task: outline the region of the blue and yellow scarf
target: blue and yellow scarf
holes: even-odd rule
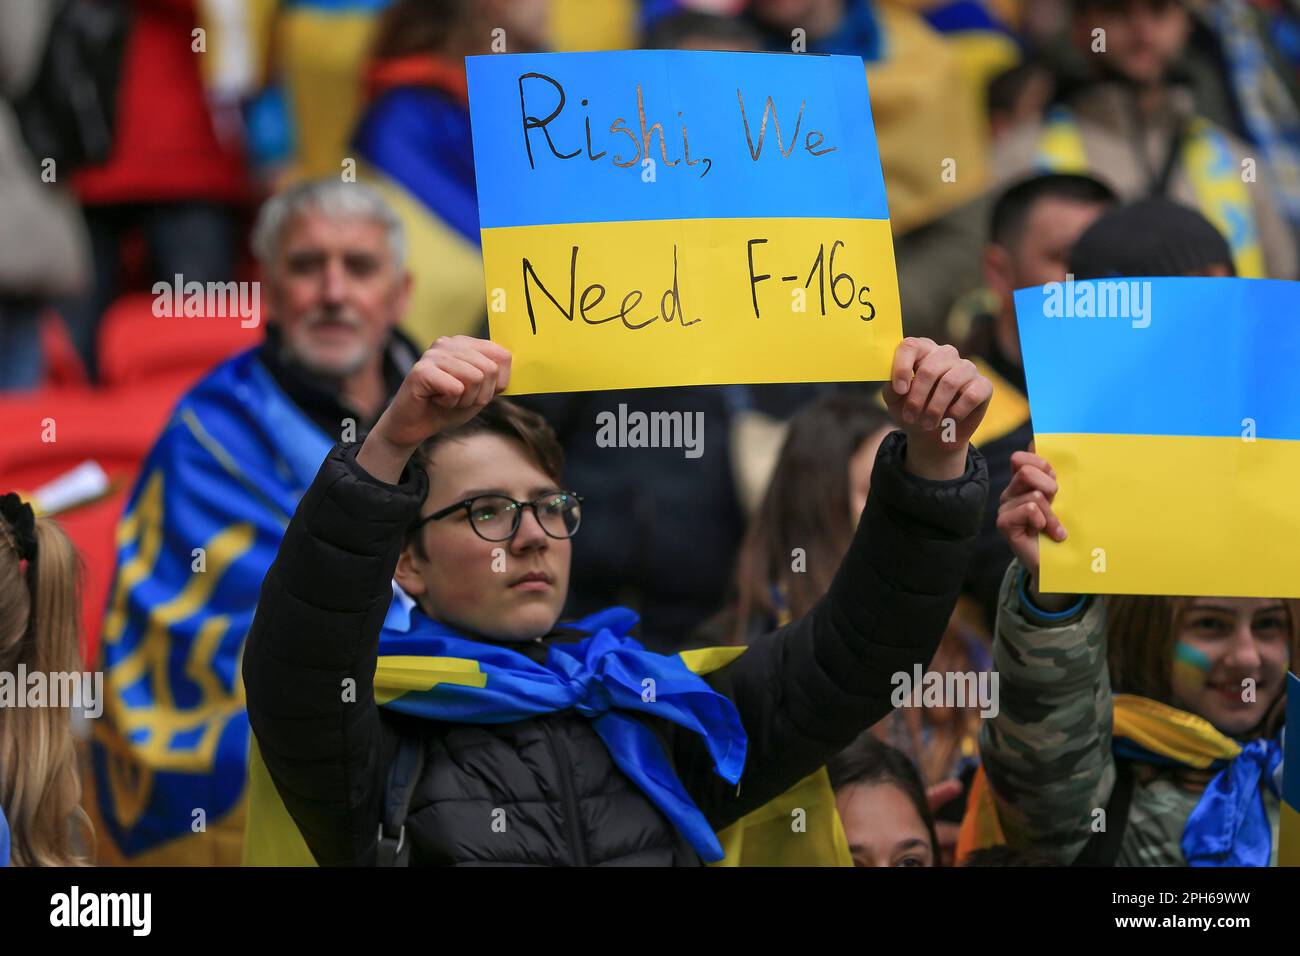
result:
[[[744,767],[747,739],[734,704],[687,667],[680,657],[650,653],[627,634],[637,621],[636,613],[616,606],[572,624],[574,630],[591,635],[577,642],[551,644],[544,663],[537,663],[511,648],[469,640],[451,628],[415,611],[409,612],[410,626],[405,632],[386,627],[380,642],[380,663],[376,684],[377,703],[388,709],[433,720],[456,723],[505,723],[572,709],[590,720],[618,768],[644,792],[706,861],[719,861],[724,855],[716,835],[681,784],[654,732],[634,714],[651,714],[700,735],[720,777],[737,784]]]
[[[1199,210],[1223,233],[1231,248],[1237,276],[1250,278],[1266,277],[1267,273],[1255,215],[1249,192],[1225,135],[1210,122],[1200,117],[1192,117],[1188,123],[1179,160],[1191,183]],[[1091,173],[1093,167],[1087,156],[1082,132],[1070,109],[1057,105],[1049,111],[1038,144],[1037,165],[1042,171]]]
[[[852,865],[824,768],[722,832],[715,833],[678,778],[657,736],[637,715],[654,715],[700,736],[720,776],[732,783],[740,782],[748,741],[734,704],[699,676],[733,661],[744,647],[710,648],[668,656],[651,653],[627,635],[638,619],[633,611],[615,606],[564,627],[586,635],[574,643],[552,643],[542,664],[510,648],[474,641],[417,611],[409,598],[397,588],[381,634],[375,682],[376,702],[383,708],[432,720],[454,723],[504,723],[571,709],[590,719],[618,768],[643,791],[705,861],[727,865]],[[313,858],[284,807],[254,744],[250,768],[250,801],[244,860],[247,865],[313,865]],[[796,831],[790,826],[792,807],[807,821],[807,829]]]
[[[1113,751],[1117,757],[1150,763],[1217,771],[1187,819],[1180,844],[1189,866],[1269,866],[1272,849],[1272,833],[1261,786],[1277,789],[1274,772],[1282,759],[1281,746],[1277,740],[1256,740],[1243,745],[1219,732],[1205,719],[1151,699],[1118,693],[1114,698]],[[974,850],[1006,843],[993,794],[981,767],[973,785],[959,837],[957,855],[959,861]]]

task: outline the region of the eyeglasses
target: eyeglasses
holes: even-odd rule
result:
[[[544,533],[553,538],[560,539],[572,537],[580,525],[582,496],[572,492],[549,492],[532,501],[522,502],[501,494],[485,494],[463,500],[424,517],[411,526],[411,531],[417,530],[429,522],[441,520],[463,509],[467,515],[470,526],[479,537],[488,541],[497,542],[511,539],[518,530],[524,509],[531,509]]]

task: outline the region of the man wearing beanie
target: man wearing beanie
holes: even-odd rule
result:
[[[1218,277],[1235,276],[1237,272],[1228,242],[1212,223],[1197,211],[1162,198],[1136,202],[1117,208],[1099,217],[1079,236],[1069,258],[1069,272],[1077,281],[1118,276],[1203,276]]]

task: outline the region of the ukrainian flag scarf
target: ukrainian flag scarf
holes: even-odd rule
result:
[[[1186,821],[1180,846],[1190,866],[1268,866],[1272,848],[1271,827],[1259,784],[1275,787],[1274,772],[1281,760],[1281,747],[1277,740],[1255,740],[1244,746],[1219,732],[1203,718],[1144,697],[1120,694],[1114,696],[1113,751],[1117,757],[1149,763],[1217,771]],[[977,773],[959,835],[957,855],[959,861],[974,850],[1005,843],[993,795],[982,768]]]
[[[427,719],[457,723],[502,723],[570,709],[589,718],[620,770],[640,788],[706,861],[725,865],[853,865],[824,767],[720,833],[715,833],[682,785],[654,733],[636,715],[656,715],[700,736],[722,778],[738,784],[744,765],[748,740],[733,703],[699,676],[727,665],[744,651],[743,647],[706,648],[669,656],[649,653],[627,635],[638,617],[629,609],[613,607],[564,626],[586,636],[575,643],[552,644],[542,664],[513,650],[470,640],[414,609],[409,599],[397,590],[381,633],[375,683],[376,701],[381,707]],[[248,825],[243,862],[248,865],[313,865],[313,859],[280,798],[253,741],[251,750]]]
[[[1263,254],[1249,193],[1224,134],[1211,123],[1200,117],[1192,117],[1187,123],[1180,161],[1191,182],[1199,210],[1227,237],[1238,276],[1253,278],[1266,276]],[[1038,166],[1045,171],[1089,173],[1091,169],[1080,129],[1070,110],[1062,105],[1049,110],[1038,146]]]
[[[638,618],[631,610],[614,607],[572,624],[573,629],[592,635],[574,643],[551,644],[545,661],[539,664],[510,648],[473,641],[417,612],[411,612],[412,625],[408,633],[386,631],[380,642],[375,698],[381,707],[427,719],[456,723],[505,723],[572,709],[590,720],[618,768],[643,791],[706,861],[719,861],[724,855],[716,834],[680,782],[655,734],[635,714],[656,715],[700,736],[720,777],[738,783],[744,766],[747,738],[734,704],[688,668],[681,658],[650,653],[627,634]]]

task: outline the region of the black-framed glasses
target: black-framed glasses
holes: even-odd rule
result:
[[[488,541],[497,542],[511,539],[518,530],[524,509],[531,509],[541,528],[550,537],[560,539],[572,537],[579,527],[583,497],[573,492],[549,492],[531,501],[521,502],[502,494],[484,494],[465,499],[424,517],[411,526],[411,531],[417,530],[429,522],[441,520],[463,509],[467,515],[470,526],[478,536]]]

